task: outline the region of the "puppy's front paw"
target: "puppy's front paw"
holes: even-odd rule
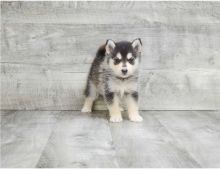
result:
[[[130,121],[136,122],[140,122],[143,121],[142,115],[141,117],[139,114],[136,114],[134,115],[129,116]]]
[[[122,117],[120,116],[111,116],[110,118],[110,122],[121,122],[122,121]]]
[[[83,107],[81,111],[83,113],[91,113],[91,109],[86,107]]]

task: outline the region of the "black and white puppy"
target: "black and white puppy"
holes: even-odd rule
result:
[[[139,122],[143,120],[138,111],[138,70],[141,54],[141,50],[142,44],[141,39],[138,38],[131,42],[125,41],[117,42],[117,43],[112,40],[107,40],[105,45],[101,46],[98,50],[95,58],[92,64],[89,75],[87,81],[87,85],[85,91],[85,95],[86,97],[82,112],[91,112],[93,103],[100,93],[103,96],[109,110],[111,122],[121,122],[122,120],[120,104],[120,101],[125,101],[127,107],[129,118],[132,121]]]

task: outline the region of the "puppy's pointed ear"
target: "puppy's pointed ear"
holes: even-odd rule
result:
[[[142,48],[142,43],[140,38],[138,38],[132,41],[132,46],[136,53],[137,51],[137,53],[141,52]]]
[[[105,45],[106,52],[107,54],[111,54],[113,51],[115,47],[116,46],[114,41],[109,39],[109,40],[106,41],[106,47]]]

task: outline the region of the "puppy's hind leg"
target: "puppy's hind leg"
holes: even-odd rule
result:
[[[86,88],[84,93],[86,97],[85,100],[83,107],[81,111],[81,112],[88,113],[92,112],[92,108],[94,100],[96,99],[97,95],[96,87],[89,81],[88,80]]]

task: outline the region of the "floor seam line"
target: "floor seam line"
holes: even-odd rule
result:
[[[165,125],[161,123],[161,122],[156,116],[152,114],[155,119],[160,123],[160,125],[164,127],[168,133],[172,138],[173,139],[179,144],[177,145],[182,145],[180,143],[170,131]],[[188,154],[191,159],[195,161],[197,165],[201,168],[202,167],[200,163],[194,158],[196,157],[192,157],[194,156],[185,148],[181,146],[178,148],[182,148],[180,149],[183,150]]]
[[[52,129],[48,138],[44,146],[44,148],[43,148],[41,153],[37,161],[38,162],[36,162],[34,167],[37,168],[37,164],[38,165],[41,158],[45,150],[46,146],[47,146],[49,141],[51,137],[54,132],[55,128],[54,128],[58,121],[62,111],[59,111],[59,113],[58,117],[55,118],[56,120],[52,127]]]
[[[120,168],[118,161],[116,150],[115,144],[114,143],[112,134],[111,129],[110,123],[108,119],[108,112],[106,115],[108,125],[108,129],[111,137],[112,144],[114,152],[114,154],[116,161],[117,166],[115,167]]]

